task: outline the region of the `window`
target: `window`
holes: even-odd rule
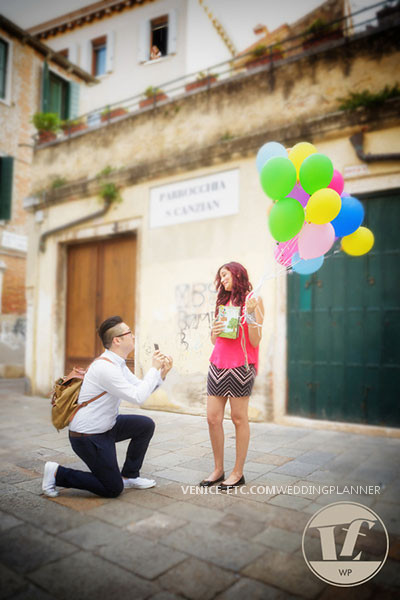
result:
[[[0,157],[0,220],[10,220],[11,218],[12,192],[13,182],[13,166],[14,158],[9,156]]]
[[[150,59],[155,59],[167,55],[168,51],[168,15],[164,15],[164,16],[151,20],[150,25]]]
[[[68,104],[69,82],[63,79],[52,72],[49,72],[49,107],[48,112],[53,113],[57,113],[61,119],[66,119],[69,117],[68,112]]]
[[[97,76],[102,75],[106,73],[106,59],[107,37],[103,36],[96,39],[92,40],[91,44],[92,46],[92,75]]]
[[[0,39],[0,99],[5,99],[6,97],[7,70],[8,52],[8,44],[4,40]]]

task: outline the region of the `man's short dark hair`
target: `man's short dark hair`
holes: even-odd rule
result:
[[[102,322],[98,329],[98,333],[101,340],[105,348],[109,348],[111,346],[113,338],[119,333],[114,328],[123,322],[123,319],[119,316],[114,316],[108,318]]]

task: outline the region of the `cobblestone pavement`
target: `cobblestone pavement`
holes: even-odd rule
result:
[[[245,470],[247,485],[236,494],[196,494],[186,486],[194,485],[212,470],[212,456],[206,421],[204,417],[123,408],[122,412],[138,412],[152,416],[157,426],[141,475],[157,479],[157,487],[149,490],[128,490],[116,499],[105,499],[77,490],[61,490],[59,497],[52,499],[41,496],[41,477],[45,460],[52,460],[67,466],[85,468],[70,448],[66,431],[57,434],[49,421],[49,399],[24,396],[21,381],[1,380],[0,384],[1,482],[0,527],[0,599],[27,600],[65,599],[84,600],[113,598],[117,600],[151,598],[155,600],[192,599],[243,600],[301,598],[356,598],[362,600],[400,598],[400,519],[398,497],[400,491],[399,456],[400,439],[387,438],[255,423],[251,425],[251,442]],[[310,517],[325,505],[344,500],[358,502],[375,510],[389,530],[390,548],[386,564],[373,579],[356,587],[341,588],[324,583],[309,570],[302,553],[302,533]],[[380,494],[364,495],[323,494],[318,486],[368,485],[380,485]],[[226,435],[226,470],[233,466],[235,441],[232,423],[228,420],[224,424]],[[299,485],[298,494],[264,493],[266,485]],[[119,443],[118,456],[122,460],[127,443]],[[249,493],[252,485],[258,485],[258,493]],[[313,484],[314,490],[300,489]]]

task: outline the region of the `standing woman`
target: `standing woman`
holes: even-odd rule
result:
[[[219,337],[224,328],[224,323],[216,319],[211,330],[211,341],[215,345],[211,356],[207,382],[207,417],[211,442],[214,456],[215,468],[208,478],[202,481],[199,486],[207,487],[220,483],[219,489],[226,490],[245,484],[243,469],[248,448],[250,433],[248,418],[248,404],[258,367],[259,344],[261,339],[264,310],[261,298],[249,297],[252,288],[247,271],[242,265],[236,262],[228,262],[218,270],[215,281],[217,296],[215,315],[217,318],[219,305],[229,305],[241,307],[241,314],[238,338],[234,339]],[[230,400],[231,416],[236,432],[236,461],[229,478],[225,478],[224,467],[224,437],[223,422],[225,407],[228,397]],[[243,318],[246,312],[249,319]]]

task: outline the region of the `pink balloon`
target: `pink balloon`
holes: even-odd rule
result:
[[[310,223],[306,223],[299,235],[298,244],[300,258],[305,259],[312,259],[323,255],[330,249],[334,242],[335,236],[335,231],[331,223],[320,225]]]
[[[278,243],[275,250],[274,255],[275,260],[280,264],[284,266],[290,266],[292,257],[294,253],[298,251],[298,240],[297,236],[288,241]]]
[[[327,187],[328,187],[336,191],[339,195],[342,194],[344,187],[344,181],[343,177],[340,172],[338,172],[335,168],[334,171],[332,179],[330,183]]]
[[[302,187],[300,183],[297,183],[288,195],[287,197],[293,198],[299,201],[305,209],[309,198],[311,196],[305,192]]]

